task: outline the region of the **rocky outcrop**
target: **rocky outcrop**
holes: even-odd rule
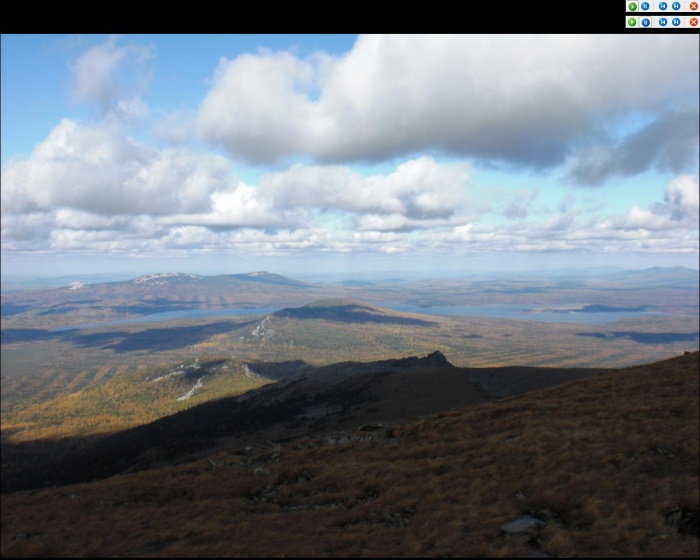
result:
[[[422,358],[420,358],[415,356],[392,360],[381,361],[377,363],[385,367],[413,368],[414,367],[454,367],[440,351],[436,351]]]

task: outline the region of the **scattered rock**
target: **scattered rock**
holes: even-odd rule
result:
[[[384,425],[381,423],[373,423],[375,424],[370,424],[361,426],[357,428],[357,431],[361,431],[365,432],[372,431],[378,431],[383,429]]]
[[[271,471],[267,468],[263,466],[256,466],[253,472],[254,476],[269,476],[271,475]]]
[[[258,457],[266,455],[271,459],[275,460],[281,456],[281,446],[273,442],[265,440],[246,447],[246,454],[251,456]]]
[[[299,474],[297,481],[299,483],[304,483],[309,482],[312,478],[312,476],[307,472],[304,471]]]
[[[695,536],[697,539],[700,535],[700,529],[699,520],[697,512],[694,512],[680,508],[674,508],[664,514],[666,525],[675,529],[680,534]]]
[[[14,540],[22,542],[28,541],[35,538],[40,535],[38,534],[40,533],[28,532],[23,532],[16,534],[13,540]]]
[[[345,433],[339,434],[328,434],[323,437],[323,444],[328,445],[339,445],[356,441],[360,441],[364,438],[354,435]]]
[[[528,515],[524,515],[514,520],[505,523],[501,525],[501,531],[507,534],[526,533],[535,532],[545,526],[546,522]]]

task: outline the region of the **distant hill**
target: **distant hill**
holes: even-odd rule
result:
[[[404,314],[359,301],[341,298],[316,301],[297,308],[286,308],[274,313],[273,316],[279,318],[306,319],[315,319],[332,321],[344,323],[381,323],[402,325],[431,326],[434,322],[409,316]]]
[[[156,285],[166,285],[170,284],[197,281],[201,280],[203,277],[199,275],[184,273],[155,273],[141,276],[132,280],[133,284]]]
[[[205,285],[216,286],[226,282],[233,286],[239,285],[240,281],[281,286],[286,286],[303,287],[308,285],[303,282],[290,279],[284,276],[263,271],[226,275],[202,276],[193,274],[177,273],[159,273],[142,276],[132,281],[137,284],[164,285],[172,283],[197,282],[201,282]]]
[[[140,284],[163,285],[176,282],[178,283],[194,281],[214,282],[216,283],[225,280],[241,280],[245,281],[272,284],[302,286],[307,285],[303,282],[290,279],[284,276],[263,271],[245,273],[205,276],[195,274],[171,272],[146,274],[130,281],[136,284]]]
[[[340,284],[344,286],[357,287],[362,287],[371,286],[375,284],[375,282],[366,281],[360,280],[354,280],[343,280],[336,283]]]
[[[634,283],[636,285],[659,285],[668,284],[689,287],[697,287],[700,282],[700,271],[680,266],[674,267],[655,267],[637,270],[628,270],[611,275],[608,278],[615,281],[622,281]]]
[[[339,289],[321,287],[265,272],[253,272],[245,274],[207,276],[185,273],[165,272],[144,275],[126,281],[95,283],[84,283],[76,280],[62,287],[41,290],[8,292],[2,293],[2,318],[11,317],[13,324],[22,327],[35,327],[50,328],[85,323],[92,323],[172,311],[206,308],[236,307],[241,308],[300,305],[312,299],[337,294]]]
[[[287,286],[298,286],[296,287],[306,286],[307,284],[303,282],[290,279],[284,276],[263,271],[230,275],[231,278],[252,282],[256,282],[266,284],[271,284]]]
[[[133,461],[136,454],[154,468],[72,486],[3,494],[1,502],[2,557],[282,557],[605,557],[692,558],[698,556],[700,405],[698,401],[698,351],[660,362],[614,371],[493,402],[475,385],[438,355],[377,363],[371,375],[360,365],[344,364],[348,371],[331,387],[323,388],[312,374],[257,390],[248,402],[258,404],[259,415],[241,415],[247,401],[222,400],[106,440],[90,448],[81,467],[97,469],[115,460],[119,468],[144,468]],[[380,422],[379,415],[390,402],[416,403],[432,394],[465,398],[453,410]],[[222,438],[214,449],[188,445],[183,433],[213,438],[237,430],[248,431],[249,444],[238,438]],[[310,426],[309,435],[283,441],[270,440],[261,426]],[[181,465],[176,461],[199,447],[200,453]],[[369,376],[375,381],[368,389],[359,382]],[[148,438],[163,449],[143,447]],[[392,402],[391,395],[398,390],[402,396]]]

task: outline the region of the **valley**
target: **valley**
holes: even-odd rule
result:
[[[211,277],[188,274],[153,274],[127,281],[97,284],[71,283],[66,288],[2,293],[2,431],[15,441],[103,433],[151,420],[213,398],[241,393],[260,383],[240,374],[248,364],[303,364],[313,368],[346,361],[375,361],[440,352],[457,367],[500,367],[504,366],[612,368],[647,363],[698,348],[697,276],[686,269],[622,273],[617,272],[600,280],[584,276],[546,279],[489,277],[434,280],[387,280],[358,283],[307,283],[263,272]],[[431,305],[492,303],[526,306],[534,310],[552,306],[560,309],[573,300],[597,302],[589,305],[589,317],[612,309],[658,310],[660,314],[635,313],[610,323],[573,322],[567,313],[553,313],[569,322],[538,321],[539,312],[519,313],[520,319],[431,314]],[[182,364],[217,360],[230,360],[236,366],[212,380],[195,377],[161,393],[131,391],[132,380],[141,380]],[[224,306],[233,306],[244,315],[195,317],[70,329],[83,322],[145,317],[152,313],[190,309],[218,314]],[[381,300],[426,311],[422,313],[399,311],[366,302]],[[119,407],[108,402],[108,395],[123,395]],[[281,375],[297,373],[292,367]],[[265,314],[254,314],[264,305]],[[141,407],[151,411],[135,413]]]

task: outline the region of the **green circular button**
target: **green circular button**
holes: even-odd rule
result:
[[[630,27],[634,27],[636,24],[636,19],[634,18],[629,18],[628,20],[628,24]]]
[[[629,4],[629,11],[631,11],[633,12],[637,10],[637,4],[633,2]]]

